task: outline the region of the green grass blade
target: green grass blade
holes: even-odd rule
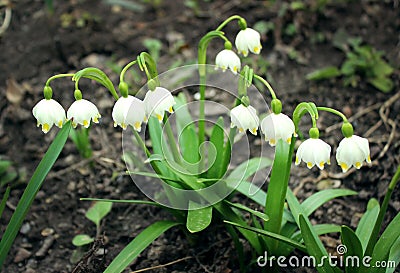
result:
[[[69,132],[71,128],[71,123],[67,122],[59,132],[51,144],[43,158],[36,169],[23,194],[19,202],[15,211],[12,216],[0,243],[0,269],[5,259],[17,234],[30,207],[45,178],[51,169],[62,150],[68,138]]]
[[[393,245],[390,250],[389,255],[388,261],[393,262],[392,266],[386,268],[386,272],[384,273],[393,273],[398,266],[399,266],[400,260],[400,236]]]
[[[279,234],[274,233],[270,232],[260,229],[248,226],[246,226],[233,222],[224,220],[225,223],[238,227],[242,229],[248,230],[253,232],[259,234],[270,237],[287,244],[300,250],[306,253],[307,253],[307,250],[305,246],[297,242]]]
[[[187,219],[186,226],[188,230],[192,233],[200,232],[201,231],[208,227],[211,223],[212,217],[212,211],[213,207],[211,206],[198,209],[195,208],[199,205],[192,201],[189,201],[189,209],[187,215]]]
[[[342,226],[341,233],[341,239],[342,243],[346,246],[347,250],[344,254],[344,258],[348,261],[348,257],[358,257],[358,264],[352,265],[354,264],[350,263],[349,264],[346,268],[346,273],[355,273],[360,272],[360,266],[362,266],[363,252],[363,248],[359,239],[355,232],[353,230],[346,226]]]
[[[239,203],[232,203],[228,201],[224,201],[231,206],[236,208],[242,210],[246,211],[255,216],[256,216],[265,221],[268,221],[269,219],[269,217],[265,214],[263,212],[257,211],[247,207],[248,206],[243,205]]]
[[[363,248],[363,253],[365,252],[366,248],[371,236],[374,226],[372,223],[376,223],[380,209],[380,207],[379,203],[376,199],[372,198],[374,199],[369,200],[366,211],[362,217],[359,223],[355,232],[358,237],[359,238]]]
[[[398,213],[394,219],[390,223],[380,237],[375,246],[373,250],[371,264],[375,266],[376,262],[387,261],[389,256],[389,252],[400,236],[400,213]],[[385,272],[385,268],[381,267],[381,268],[374,267],[376,268],[370,269],[367,271],[373,273],[378,272]]]
[[[122,272],[125,268],[131,264],[136,257],[156,239],[162,234],[172,227],[179,225],[179,223],[170,221],[159,221],[149,226],[145,229],[133,240],[117,255],[112,262],[106,269],[103,273],[118,273]]]
[[[303,201],[301,205],[303,209],[304,215],[309,216],[317,209],[328,201],[338,197],[346,196],[351,195],[355,195],[358,193],[356,192],[351,190],[343,189],[325,189],[327,190],[320,191],[312,195],[305,200]]]
[[[9,185],[6,189],[6,190],[2,198],[0,205],[0,220],[2,215],[2,214],[6,205],[6,203],[8,199],[10,192],[11,188]]]
[[[302,236],[305,244],[307,248],[308,254],[314,257],[316,262],[318,272],[323,273],[336,273],[332,266],[330,266],[327,257],[329,257],[327,252],[318,236],[315,232],[311,224],[307,218],[305,218],[303,214],[299,214],[299,222]],[[321,266],[320,264],[323,260],[323,264]]]

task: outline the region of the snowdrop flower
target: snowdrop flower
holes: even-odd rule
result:
[[[299,165],[302,160],[306,163],[308,168],[311,169],[315,165],[323,171],[325,163],[330,164],[330,157],[331,149],[330,145],[323,141],[317,138],[310,138],[303,142],[299,147],[297,151],[296,156],[295,165]]]
[[[144,102],[131,95],[126,96],[128,97],[120,97],[115,104],[113,108],[112,115],[114,122],[114,127],[119,126],[125,130],[129,124],[130,125],[133,126],[134,129],[139,132],[141,131],[141,124],[145,119],[145,115]]]
[[[52,99],[43,99],[37,103],[34,107],[32,111],[33,115],[37,120],[37,126],[42,125],[42,130],[45,134],[51,129],[54,124],[61,129],[66,119],[65,112],[64,108],[56,101]]]
[[[236,47],[241,54],[245,57],[247,57],[249,51],[255,54],[259,54],[262,48],[260,40],[260,34],[256,31],[255,30],[250,28],[245,28],[247,29],[240,30],[236,37],[235,42]]]
[[[75,129],[78,124],[82,125],[86,128],[90,127],[90,123],[91,119],[94,123],[98,123],[101,116],[96,106],[91,102],[87,100],[83,99],[79,99],[75,101],[74,101],[70,107],[67,112],[67,118],[72,121],[72,125]]]
[[[149,90],[146,94],[144,99],[145,109],[146,115],[151,116],[155,116],[159,121],[161,123],[164,117],[164,112],[167,111],[170,113],[173,113],[173,105],[176,103],[171,93],[167,89],[160,87],[156,87],[154,91]]]
[[[241,104],[231,110],[230,115],[231,113],[231,128],[237,127],[240,133],[244,132],[248,129],[253,135],[257,135],[257,131],[259,122],[259,119],[256,113],[256,109],[254,107],[250,106],[247,107]]]
[[[289,144],[291,143],[292,135],[295,134],[295,127],[293,122],[287,115],[280,113],[279,114],[271,113],[262,120],[260,125],[261,129],[265,136],[265,141],[268,141],[271,146],[275,146],[278,140],[281,139],[285,141]]]
[[[224,71],[229,68],[235,75],[240,70],[241,64],[240,58],[233,51],[229,49],[225,49],[220,52],[217,55],[215,60],[216,66],[220,68]]]
[[[370,154],[369,143],[367,139],[355,135],[349,136],[351,137],[346,137],[340,142],[336,152],[336,158],[338,163],[341,167],[343,172],[345,172],[352,166],[358,169],[360,169],[364,160],[368,163],[371,163]]]

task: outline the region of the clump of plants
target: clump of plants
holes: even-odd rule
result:
[[[330,66],[317,70],[307,75],[307,80],[317,80],[330,79],[338,77],[343,78],[343,84],[354,88],[360,86],[361,83],[366,82],[370,84],[378,90],[384,92],[390,92],[394,86],[393,80],[391,79],[394,69],[390,64],[385,61],[383,51],[379,51],[369,45],[363,43],[360,38],[346,38],[346,34],[344,32],[338,31],[335,36],[336,37],[334,43],[336,47],[340,49],[346,54],[346,58],[340,67]]]
[[[0,243],[0,265],[4,261],[20,226],[35,196],[66,142],[70,132],[79,126],[87,128],[100,121],[101,115],[96,105],[85,98],[87,90],[81,90],[79,84],[82,79],[89,79],[105,87],[116,101],[112,111],[114,126],[123,131],[124,157],[127,163],[128,172],[138,186],[151,200],[115,200],[88,198],[82,200],[144,204],[161,207],[171,213],[171,219],[155,222],[146,228],[115,257],[104,272],[109,273],[121,272],[149,245],[162,234],[173,227],[182,227],[189,238],[195,233],[206,230],[214,222],[223,222],[236,247],[242,272],[250,271],[250,265],[267,266],[277,272],[284,260],[296,250],[301,251],[320,272],[340,272],[344,268],[350,272],[365,272],[372,262],[399,262],[398,247],[400,239],[400,218],[399,213],[390,223],[380,238],[379,234],[390,197],[399,179],[400,168],[396,171],[381,207],[376,200],[370,202],[368,209],[356,230],[328,223],[312,225],[308,217],[319,207],[333,198],[358,194],[346,189],[328,189],[316,193],[300,203],[288,186],[293,160],[298,165],[322,169],[331,163],[331,146],[321,138],[317,122],[320,112],[326,112],[340,117],[342,137],[334,157],[344,173],[353,168],[359,169],[371,162],[368,139],[354,134],[353,127],[345,115],[338,110],[308,102],[300,102],[290,116],[282,112],[282,102],[267,80],[258,75],[248,66],[242,66],[243,59],[251,53],[259,54],[262,49],[260,34],[248,26],[244,18],[236,15],[230,17],[200,39],[198,50],[198,64],[159,74],[153,57],[145,51],[141,53],[121,70],[117,89],[103,70],[91,66],[74,73],[60,74],[50,77],[44,87],[44,97],[32,110],[38,124],[45,134],[55,126],[60,130],[31,179]],[[361,266],[334,264],[318,236],[338,231],[347,250],[342,252],[342,260],[350,259],[369,260]],[[273,156],[263,153],[256,157],[241,158],[236,149],[243,139],[248,143],[247,133],[259,137],[275,150]],[[52,80],[67,78],[74,80],[74,87],[71,91],[75,99],[67,111],[53,98]],[[147,85],[137,92],[130,90],[124,75],[134,66],[147,76]],[[305,114],[310,117],[309,139],[302,141],[295,154],[295,141],[301,133],[299,123]],[[215,88],[230,95],[230,105],[221,105],[206,96]],[[231,199],[236,194],[241,194],[263,207],[264,211],[256,211]],[[224,47],[215,57],[215,65],[209,65],[207,50],[210,43],[217,41]],[[238,30],[235,41],[231,42],[223,31],[226,25],[237,21]],[[261,174],[265,183],[270,171],[268,191],[263,191],[253,178]],[[225,113],[214,119],[207,116],[212,106],[225,108]],[[254,260],[246,260],[241,237],[250,245]],[[187,95],[186,89],[194,89],[197,93],[195,101]],[[261,112],[254,107],[266,97],[270,98],[262,106]],[[255,89],[253,83],[264,84],[266,92]],[[235,167],[230,166],[238,159],[242,160]],[[94,240],[91,236],[85,236],[86,242]],[[381,270],[392,270],[387,266]]]

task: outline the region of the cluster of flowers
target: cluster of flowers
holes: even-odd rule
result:
[[[231,127],[237,127],[240,133],[247,130],[256,136],[259,125],[266,141],[272,146],[276,146],[277,141],[281,139],[289,144],[291,143],[292,135],[296,135],[295,130],[295,126],[292,120],[286,115],[281,113],[277,114],[273,113],[268,114],[260,123],[254,107],[240,104],[231,110]],[[344,173],[352,166],[358,169],[361,168],[364,159],[367,163],[371,163],[368,139],[351,134],[340,141],[336,154],[336,159],[341,168]],[[306,163],[307,167],[311,169],[315,165],[322,170],[326,164],[330,164],[330,159],[331,149],[330,145],[318,138],[318,132],[315,136],[310,133],[311,138],[301,143],[297,150],[295,164],[298,165],[303,161]],[[311,132],[314,130],[318,131],[318,128],[312,128]]]
[[[148,117],[153,116],[162,122],[166,111],[173,114],[174,99],[169,90],[162,87],[158,87],[147,92],[143,101],[133,96],[127,94],[119,98],[115,104],[112,113],[115,127],[119,126],[124,129],[131,126],[140,133],[142,123],[147,121]],[[260,122],[254,106],[240,104],[231,110],[231,128],[237,127],[241,134],[248,130],[255,136],[259,127],[271,146],[275,146],[278,140],[282,140],[290,144],[292,135],[296,135],[294,122],[285,114],[271,112]],[[91,120],[96,124],[101,116],[96,106],[90,101],[82,99],[80,94],[68,110],[66,115],[63,107],[56,101],[50,98],[42,99],[33,109],[33,114],[37,121],[38,126],[42,125],[42,132],[47,133],[54,124],[61,128],[67,120],[71,120],[74,128],[79,124],[88,128]],[[352,130],[339,144],[336,154],[337,161],[344,173],[352,166],[358,169],[362,166],[362,161],[371,162],[368,140],[352,134]],[[330,145],[320,139],[317,127],[310,130],[317,130],[316,134],[310,134],[310,138],[303,142],[297,150],[295,164],[299,165],[303,160],[309,168],[316,166],[322,170],[326,164],[330,164],[330,157],[331,149]],[[260,34],[253,29],[247,27],[239,31],[234,42],[239,53],[246,57],[249,51],[256,54],[260,53],[261,49]],[[240,69],[241,65],[240,59],[232,49],[229,42],[224,46],[226,48],[216,55],[216,66],[224,71],[229,68],[235,75]]]
[[[172,113],[175,102],[173,96],[167,89],[160,87],[156,87],[154,91],[148,90],[143,101],[133,96],[129,95],[126,97],[120,97],[115,104],[112,112],[112,116],[114,121],[114,127],[119,126],[125,129],[130,125],[137,131],[141,131],[142,122],[146,122],[150,115],[156,117],[161,123],[164,117],[165,110]],[[90,101],[83,99],[76,100],[69,108],[66,116],[64,108],[55,100],[45,98],[35,105],[32,111],[34,116],[37,120],[37,126],[42,126],[42,131],[46,133],[55,125],[61,129],[66,121],[71,120],[74,129],[79,124],[87,128],[90,126],[90,122],[98,123],[101,116],[96,106]]]

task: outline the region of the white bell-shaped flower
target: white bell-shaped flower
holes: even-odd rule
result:
[[[90,123],[91,119],[94,123],[98,123],[101,116],[96,106],[96,105],[89,101],[84,99],[80,99],[75,101],[74,101],[69,108],[67,112],[67,118],[72,121],[72,125],[75,129],[78,124],[82,125],[86,128],[90,127]]]
[[[159,121],[161,123],[164,117],[165,110],[169,112],[169,113],[173,113],[173,106],[176,103],[170,91],[164,88],[160,87],[156,87],[154,91],[149,90],[146,94],[144,100],[145,107],[145,111],[147,116],[152,116],[156,117]]]
[[[66,119],[65,109],[56,101],[52,99],[43,99],[37,103],[32,110],[33,115],[37,120],[37,126],[42,125],[42,130],[45,134],[51,129],[54,124],[61,129]]]
[[[255,30],[251,28],[247,28],[243,30],[240,30],[236,37],[235,41],[235,45],[238,50],[238,52],[244,56],[245,58],[248,54],[248,50],[249,51],[255,54],[259,54],[262,48],[260,38],[260,34]]]
[[[346,137],[340,142],[336,152],[336,158],[338,163],[341,167],[343,172],[347,172],[346,171],[353,166],[358,169],[360,169],[364,160],[368,163],[371,163],[370,154],[369,143],[367,139],[354,135],[350,137]]]
[[[311,138],[304,141],[299,147],[297,151],[296,156],[295,165],[299,165],[303,161],[306,163],[308,168],[311,169],[315,165],[322,170],[324,167],[325,163],[330,164],[330,157],[331,149],[330,145],[323,141],[319,139],[315,138]]]
[[[247,107],[241,104],[232,109],[230,113],[231,119],[231,128],[237,127],[240,133],[244,133],[248,129],[253,135],[257,135],[257,132],[259,121],[255,108],[249,105]]]
[[[271,146],[275,146],[278,140],[281,139],[285,141],[289,144],[291,143],[292,135],[295,134],[295,127],[293,122],[287,115],[280,113],[279,114],[271,113],[262,120],[260,125],[261,129],[265,136],[265,141],[268,141]]]
[[[119,126],[125,130],[129,124],[137,131],[140,132],[142,123],[145,119],[145,115],[144,102],[133,96],[129,95],[126,97],[120,97],[115,104],[113,108],[112,115],[114,122],[114,127]]]
[[[220,68],[224,71],[229,68],[235,75],[240,70],[241,64],[240,58],[236,55],[236,53],[229,49],[225,49],[218,53],[215,60],[216,66]]]

